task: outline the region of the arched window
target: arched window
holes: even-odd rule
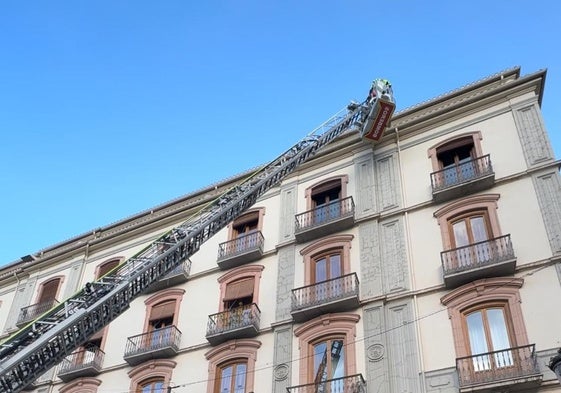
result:
[[[336,177],[322,180],[321,183],[315,184],[306,189],[305,193],[307,204],[307,210],[314,209],[346,197],[346,186],[348,182],[348,176],[346,175]]]
[[[62,277],[56,277],[48,280],[42,283],[39,290],[38,297],[36,303],[38,304],[49,303],[53,303],[56,298],[57,298],[59,289],[61,285],[62,281]]]
[[[440,171],[439,183],[443,185],[452,184],[456,184],[460,178],[468,179],[474,176],[478,169],[475,159],[482,156],[482,151],[480,142],[482,138],[481,132],[478,131],[454,136],[439,143],[428,150],[428,155],[431,160],[432,167],[434,172]]]
[[[521,301],[518,289],[523,285],[523,279],[517,278],[487,278],[464,285],[458,288],[441,298],[442,304],[448,307],[455,343],[456,353],[458,357],[470,356],[485,352],[490,352],[512,347],[527,345],[528,340],[520,306]]]
[[[355,346],[356,326],[361,316],[354,314],[341,313],[323,315],[308,322],[295,329],[294,333],[299,339],[300,357],[300,384],[318,383],[324,381],[356,374],[356,351]]]
[[[354,235],[337,235],[324,238],[302,249],[299,253],[304,257],[305,271],[305,285],[311,285],[351,273],[350,256],[351,242]]]
[[[131,380],[129,391],[137,393],[165,393],[168,386],[169,386],[173,370],[177,363],[171,360],[165,359],[158,359],[145,362],[135,367],[127,373]]]
[[[215,393],[246,393],[247,365],[247,359],[235,359],[235,360],[226,362],[218,367],[217,378],[215,382]]]
[[[256,340],[244,339],[240,339],[222,344],[204,354],[209,363],[208,371],[209,373],[207,389],[207,393],[248,393],[254,391],[255,366],[257,358],[257,351],[262,343]]]
[[[112,259],[103,263],[98,266],[96,270],[95,277],[96,280],[102,277],[106,274],[112,270],[117,266],[118,266],[121,261],[120,257],[119,259]]]
[[[258,304],[259,294],[259,285],[261,276],[264,266],[260,265],[246,265],[229,271],[217,279],[220,285],[220,297],[221,301],[219,307],[219,311],[226,311],[239,306],[249,305],[253,303]]]
[[[80,378],[71,382],[66,384],[60,388],[59,393],[97,393],[98,388],[102,382],[100,379],[89,377],[83,377],[85,378]]]
[[[147,380],[141,382],[138,387],[136,391],[138,393],[164,393],[168,389],[164,389],[165,382],[163,377],[156,377],[154,378],[150,378]]]

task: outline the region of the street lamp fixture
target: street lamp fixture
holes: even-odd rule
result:
[[[559,382],[561,383],[561,348],[560,348],[557,355],[551,358],[549,363],[548,366],[555,374]]]

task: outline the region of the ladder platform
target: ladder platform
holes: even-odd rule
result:
[[[383,96],[376,101],[370,110],[364,122],[364,125],[361,131],[361,138],[377,142],[381,139],[390,121],[396,106],[393,102],[386,100]]]

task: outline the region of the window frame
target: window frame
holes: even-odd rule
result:
[[[355,235],[346,234],[341,235],[336,235],[323,238],[307,246],[300,251],[300,253],[303,257],[304,267],[304,286],[315,284],[314,280],[315,272],[315,259],[334,250],[340,251],[341,257],[341,276],[351,273],[350,251],[352,246],[352,241]]]
[[[438,155],[438,154],[442,152],[456,149],[462,146],[468,145],[464,142],[471,138],[472,144],[473,142],[474,155],[473,159],[484,156],[483,155],[481,144],[482,136],[481,131],[473,131],[452,136],[439,142],[428,149],[428,158],[431,160],[432,172],[436,172],[442,169]],[[454,146],[455,142],[459,145]]]
[[[210,350],[204,354],[208,362],[208,376],[207,393],[216,393],[216,388],[218,369],[221,365],[225,364],[230,361],[234,361],[237,359],[242,359],[247,360],[246,379],[246,392],[254,392],[255,374],[255,367],[257,359],[257,351],[261,346],[261,342],[257,340],[247,339],[240,339],[224,343]]]
[[[486,212],[488,219],[487,227],[489,231],[488,238],[491,239],[501,236],[502,231],[500,227],[497,213],[500,194],[485,194],[467,197],[457,200],[444,206],[436,211],[433,215],[437,220],[440,227],[444,247],[445,251],[454,249],[455,241],[451,232],[451,223],[454,219],[463,215],[469,215],[475,212]]]
[[[66,384],[65,384],[60,388],[59,393],[97,393],[98,388],[101,384],[102,380],[96,378],[90,377],[83,377]]]
[[[163,384],[162,389],[162,393],[166,385],[165,380],[166,379],[160,376],[154,376],[156,377],[151,377],[138,383],[137,386],[135,393],[142,393],[143,389],[149,384],[159,383],[160,382]]]
[[[307,211],[311,210],[315,208],[313,196],[317,195],[318,193],[325,192],[332,188],[336,181],[340,181],[340,192],[339,201],[347,197],[347,193],[348,175],[339,175],[324,179],[323,178],[320,182],[316,183],[305,189],[306,209]]]
[[[57,300],[60,294],[61,288],[65,278],[62,274],[57,276],[48,278],[40,284],[39,289],[38,289],[35,301],[33,304],[37,304],[42,303],[53,300]],[[57,288],[55,292],[54,296],[52,299],[42,300],[41,299],[44,293],[44,289],[46,285],[56,281],[58,281]]]
[[[313,373],[313,353],[312,344],[321,340],[334,339],[343,338],[343,344],[345,352],[345,376],[353,375],[357,373],[356,347],[355,348],[356,332],[356,325],[360,319],[359,314],[343,313],[322,315],[303,324],[294,330],[294,334],[299,340],[300,355],[299,368],[300,372],[299,377],[299,385],[314,383],[310,378]]]
[[[254,283],[253,294],[253,303],[259,304],[259,289],[262,272],[265,267],[262,265],[245,265],[228,271],[217,279],[220,287],[219,304],[218,310],[221,312],[226,311],[224,301],[227,285],[245,278],[252,278]]]
[[[452,329],[457,358],[471,356],[467,326],[465,322],[465,314],[500,304],[504,304],[506,328],[511,329],[509,340],[513,348],[529,344],[521,307],[521,300],[519,290],[525,281],[521,278],[500,277],[477,280],[462,286],[452,291],[441,298],[441,303],[447,307]]]
[[[173,371],[177,364],[175,361],[167,359],[154,359],[143,363],[133,368],[127,373],[130,379],[130,386],[129,390],[132,392],[137,392],[141,383],[152,378],[164,378],[164,386],[169,386]]]
[[[185,293],[185,289],[175,288],[169,288],[158,292],[148,298],[144,302],[146,306],[144,327],[143,328],[143,333],[148,333],[152,330],[150,330],[151,315],[153,307],[161,304],[165,302],[175,301],[175,308],[174,312],[172,325],[177,327],[180,305],[182,300]]]
[[[216,378],[214,382],[214,393],[221,393],[222,382],[221,384],[223,370],[228,367],[233,366],[236,368],[240,365],[244,364],[246,369],[245,374],[245,382],[244,387],[247,388],[247,384],[248,372],[247,373],[248,362],[246,358],[240,358],[236,359],[230,359],[225,362],[218,365],[217,366]],[[232,373],[232,383],[235,383],[235,373]],[[235,392],[235,385],[234,389],[230,391],[233,393]]]
[[[259,208],[253,208],[248,210],[241,216],[232,221],[227,227],[228,231],[227,240],[231,241],[236,239],[238,234],[236,227],[237,227],[247,222],[253,221],[257,217],[257,227],[254,231],[260,232],[262,231],[263,223],[263,218],[265,214],[265,210],[264,206]],[[248,234],[248,232],[244,234]]]

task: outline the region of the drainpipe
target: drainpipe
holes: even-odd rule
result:
[[[402,169],[401,148],[398,128],[395,127],[396,142],[398,158],[398,168],[400,176],[401,195],[405,211],[404,214],[404,221],[406,237],[406,244],[409,264],[410,280],[412,289],[415,291],[416,287],[415,271],[413,261],[413,256],[409,232],[409,227],[408,213],[406,204],[407,198]],[[419,366],[421,371],[422,382],[421,391],[426,392],[426,382],[425,369],[423,359],[423,347],[419,323],[415,323],[415,330],[417,338],[419,352],[418,357]],[[414,311],[413,316],[415,320],[418,316],[418,301],[417,296],[414,292],[413,299],[413,305]]]

